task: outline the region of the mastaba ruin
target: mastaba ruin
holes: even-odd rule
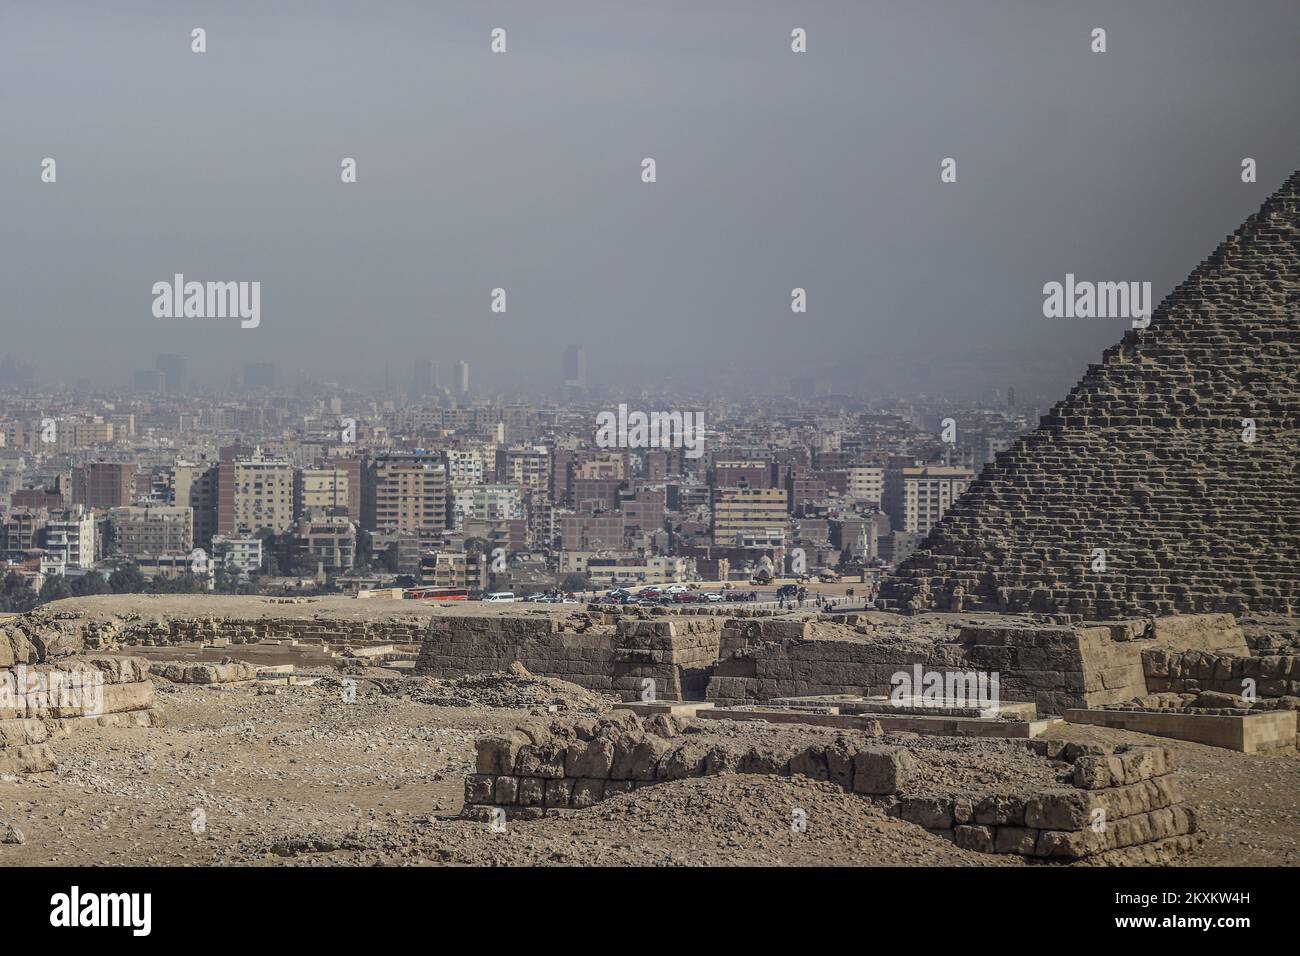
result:
[[[1295,474],[1300,445],[1300,182],[1298,171],[1158,305],[1147,328],[1129,330],[1031,432],[995,458],[915,552],[881,587],[887,606],[904,610],[982,610],[1072,613],[1094,621],[1139,613],[1256,612],[1292,615],[1300,610],[1300,485]]]

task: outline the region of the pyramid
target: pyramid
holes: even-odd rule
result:
[[[1129,330],[1031,432],[996,457],[915,551],[881,586],[886,606],[908,611],[951,609],[1075,613],[1096,621],[1125,615],[1222,611],[1295,615],[1300,609],[1300,191],[1298,171],[1181,283],[1154,311],[1148,328]]]

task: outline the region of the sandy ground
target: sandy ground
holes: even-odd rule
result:
[[[345,704],[331,687],[286,688],[276,695],[258,694],[255,688],[220,690],[162,684],[159,695],[168,725],[152,729],[92,729],[54,743],[60,766],[56,773],[0,781],[0,822],[20,829],[25,842],[0,846],[0,865],[97,864],[192,865],[482,865],[486,864],[1022,866],[1022,859],[967,852],[825,782],[740,775],[677,781],[609,799],[596,807],[541,821],[510,821],[502,834],[487,824],[457,817],[477,735],[511,727],[527,712],[521,708],[435,705],[381,692],[363,681],[356,703]],[[1179,753],[1188,800],[1200,809],[1206,845],[1185,861],[1193,865],[1300,865],[1300,760],[1294,755],[1244,755],[1193,744],[1159,741]],[[1064,736],[1107,743],[1154,742],[1154,738],[1120,731],[1069,727]],[[806,832],[791,831],[796,808],[806,814]]]

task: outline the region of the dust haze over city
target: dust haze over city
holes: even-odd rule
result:
[[[487,944],[555,926],[579,944],[638,934],[642,913],[711,940],[727,904],[684,868],[765,868],[750,897],[823,918],[848,866],[869,904],[861,922],[908,947],[992,915],[1020,940],[1153,928],[1235,930],[1293,925],[1286,871],[1300,865],[1300,80],[1296,2],[1029,0],[601,2],[0,0],[0,881],[9,938],[73,928],[190,941],[202,919],[232,938],[374,946],[374,929],[451,915]],[[621,882],[626,871],[674,866],[675,907]]]
[[[725,3],[392,5],[388,16],[352,3],[50,5],[11,1],[0,16],[0,77],[7,146],[0,155],[5,333],[0,352],[32,365],[39,381],[126,387],[155,352],[183,354],[196,386],[228,389],[245,361],[275,361],[286,385],[310,379],[366,388],[405,385],[414,356],[436,360],[445,380],[462,358],[486,391],[554,387],[563,346],[583,343],[595,385],[779,392],[810,374],[824,393],[977,397],[1010,384],[1048,404],[1125,326],[1113,320],[1050,322],[1041,315],[1042,283],[1065,275],[1151,281],[1157,300],[1282,177],[1296,146],[1294,3],[1255,3],[1248,19],[1219,3],[1003,4],[752,3],[739,14]],[[263,283],[263,323],[256,329],[152,316],[150,286],[179,272],[201,281],[240,277]],[[1260,186],[1230,192],[1205,187],[1247,154],[1260,162]],[[203,58],[158,41],[199,17],[215,37]],[[496,20],[515,22],[509,55],[494,57],[471,42]],[[1118,33],[1103,62],[1070,38],[1096,21]],[[31,163],[49,155],[58,161],[58,189],[32,189]],[[790,56],[787,21],[796,13],[810,34],[810,56]],[[340,158],[357,159],[356,188],[340,186]],[[808,312],[791,315],[791,288],[807,289]],[[957,159],[957,182],[940,184],[939,162]],[[508,312],[490,312],[490,291],[507,290]],[[658,182],[641,183],[642,158],[657,160]]]

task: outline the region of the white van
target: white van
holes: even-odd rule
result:
[[[485,595],[482,599],[484,602],[499,603],[511,603],[518,600],[513,592],[493,592]]]

